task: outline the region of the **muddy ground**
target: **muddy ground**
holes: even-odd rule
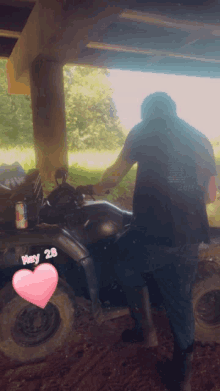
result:
[[[6,391],[20,390],[25,391],[73,391],[164,391],[165,387],[162,383],[156,371],[156,362],[172,357],[173,339],[164,312],[155,311],[153,316],[157,331],[159,342],[159,347],[147,349],[143,344],[126,344],[121,342],[120,335],[125,328],[134,326],[132,319],[128,316],[106,322],[102,327],[97,327],[88,314],[82,310],[77,323],[77,332],[80,339],[76,342],[70,340],[63,349],[48,357],[43,361],[37,363],[25,365],[15,365],[5,358],[1,357],[0,364],[0,389]],[[196,342],[193,365],[192,391],[220,391],[220,345],[208,346],[202,346]]]
[[[156,362],[172,358],[173,341],[168,321],[164,312],[153,310],[154,321],[157,331],[159,343],[159,347],[147,349],[143,344],[126,344],[121,341],[120,335],[125,328],[133,327],[133,321],[128,315],[107,322],[102,326],[96,326],[89,312],[81,307],[76,322],[76,327],[73,331],[73,338],[67,342],[65,347],[42,361],[26,365],[16,364],[0,355],[0,391],[13,391],[17,390],[28,391],[110,391],[164,391],[165,387],[162,383],[156,371]],[[220,345],[206,346],[196,343],[193,364],[192,391],[220,391]],[[119,199],[115,204],[131,211],[132,197],[128,199]],[[74,339],[76,332],[78,336],[77,343]]]

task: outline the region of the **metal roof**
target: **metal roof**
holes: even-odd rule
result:
[[[152,2],[128,0],[108,1],[92,1],[52,0],[57,3],[62,3],[63,10],[62,21],[66,18],[68,31],[58,38],[54,34],[45,38],[43,54],[48,56],[51,60],[66,63],[106,67],[110,69],[122,69],[148,72],[216,78],[220,78],[220,4],[216,1],[201,1],[189,0],[179,3],[175,1],[169,2]],[[35,6],[35,1],[15,0],[0,0],[0,57],[9,58],[15,51],[20,52],[19,39],[30,15]],[[82,20],[82,30],[78,28],[77,33],[70,34],[74,26],[76,17],[77,23]],[[45,0],[45,7],[52,4],[51,0]],[[104,13],[108,6],[108,14]]]

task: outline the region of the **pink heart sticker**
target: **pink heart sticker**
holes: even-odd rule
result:
[[[31,303],[36,305],[41,308],[45,308],[45,307],[56,289],[58,281],[58,274],[56,268],[52,265],[48,263],[43,263],[36,267],[36,268],[33,272],[29,270],[19,270],[13,275],[12,282],[13,287],[19,296]]]

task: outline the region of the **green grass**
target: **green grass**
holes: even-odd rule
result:
[[[113,151],[115,152],[103,151],[88,150],[84,152],[69,151],[68,155],[69,165],[69,173],[68,182],[75,187],[81,185],[94,184],[99,181],[106,168],[113,164],[121,150]],[[11,149],[1,149],[0,154],[0,164],[6,163],[7,164],[11,164],[15,162],[19,162],[27,173],[36,168],[35,167],[35,156],[34,149],[28,148],[20,149],[22,148],[13,148]],[[134,165],[130,171],[117,187],[114,188],[109,195],[105,195],[104,198],[110,201],[115,201],[119,197],[127,197],[131,194],[130,185],[135,182],[137,165]],[[43,187],[46,196],[55,187],[54,183],[48,182]]]
[[[109,151],[104,151],[88,150],[83,152],[73,151],[69,151],[68,155],[69,163],[70,168],[80,169],[83,168],[87,172],[93,173],[96,177],[101,175],[104,170],[112,164],[116,159],[120,151],[120,149],[113,152]],[[7,164],[11,164],[16,161],[20,163],[27,173],[30,170],[35,168],[35,154],[33,148],[24,148],[16,147],[18,148],[4,149],[0,149],[0,164],[6,163]],[[214,151],[216,163],[220,165],[220,146],[214,146]]]
[[[15,162],[19,162],[26,172],[30,170],[35,168],[35,156],[34,149],[30,148],[21,149],[20,147],[16,147],[18,148],[5,149],[1,149],[0,152],[0,164],[12,164]]]

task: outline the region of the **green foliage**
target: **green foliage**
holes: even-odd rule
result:
[[[220,139],[219,137],[213,140],[210,140],[211,143],[213,148],[215,159],[216,164],[219,165],[220,163]]]
[[[98,150],[112,150],[120,147],[124,144],[125,137],[123,129],[117,116],[115,105],[111,97],[112,91],[107,77],[108,71],[97,68],[93,68],[74,66],[64,66],[63,72],[64,76],[64,82],[66,115],[68,148],[76,150],[84,150],[90,148]],[[34,145],[32,119],[31,100],[30,96],[20,95],[9,95],[7,91],[6,60],[0,58],[0,138],[1,144],[5,147],[23,146],[30,147]]]
[[[98,68],[64,66],[64,85],[66,100],[66,113],[68,144],[70,149],[81,150],[89,149],[108,150],[112,150],[123,145],[125,138],[121,125],[116,113],[116,109],[113,101],[111,97],[112,91],[107,77],[108,71]]]
[[[30,97],[26,95],[9,95],[7,91],[8,85],[7,87],[6,64],[6,60],[1,59],[0,62],[0,130],[0,137],[1,145],[6,146],[14,146],[18,145],[27,146],[33,145],[32,119],[31,102]]]

